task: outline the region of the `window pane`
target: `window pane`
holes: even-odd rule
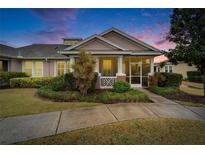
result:
[[[111,73],[112,69],[112,61],[110,60],[103,60],[103,74],[107,76],[107,75],[111,75],[112,71]]]
[[[43,62],[41,61],[35,61],[34,64],[34,75],[32,75],[38,77],[43,76],[42,71],[43,66]]]
[[[110,57],[108,58],[99,58],[100,65],[99,69],[99,73],[100,72],[102,76],[116,76],[117,70],[117,58],[115,57]]]
[[[56,71],[58,76],[61,75],[65,74],[64,73],[64,61],[57,61],[57,71]]]
[[[142,58],[142,75],[144,76],[148,76],[148,73],[150,73],[150,59],[148,58]]]
[[[25,61],[24,64],[24,73],[25,71],[28,75],[32,76],[32,61]]]

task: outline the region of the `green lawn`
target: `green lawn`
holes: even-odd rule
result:
[[[35,97],[36,89],[3,89],[5,90],[0,90],[0,117],[16,116],[19,115],[33,114],[45,112],[57,111],[62,110],[73,108],[85,107],[97,105],[97,103],[75,102],[71,103],[67,102],[52,102],[44,99],[38,98],[36,95]]]
[[[32,140],[19,143],[17,144],[205,144],[205,122],[199,121],[168,119],[158,118],[160,119],[141,119],[119,122],[107,125],[103,125],[90,128],[83,129],[75,131],[63,133],[58,135],[42,138]]]
[[[190,82],[183,81],[181,87],[180,85],[180,90],[186,93],[194,95],[203,96],[204,95],[203,88],[203,84],[202,83],[198,83]]]

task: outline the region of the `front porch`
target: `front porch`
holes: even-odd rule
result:
[[[99,77],[96,89],[103,89],[112,88],[113,84],[118,80],[128,81],[126,82],[130,83],[131,87],[149,87],[149,75],[150,75],[154,72],[153,69],[154,64],[153,61],[153,57],[149,56],[125,56],[119,55],[121,56],[97,56],[96,59],[96,69],[95,71],[99,73]]]

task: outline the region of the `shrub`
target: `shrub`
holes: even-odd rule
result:
[[[202,78],[200,72],[198,71],[188,71],[187,73],[187,77],[189,81],[194,82],[202,82]]]
[[[58,76],[60,77],[55,77],[52,81],[51,86],[52,90],[57,91],[62,91],[66,90],[66,86],[64,80],[64,76]]]
[[[180,86],[181,83],[183,79],[183,76],[181,74],[173,73],[167,73],[161,72],[163,73],[155,73],[156,78],[157,76],[158,86],[161,87],[169,87],[176,86],[176,87]]]
[[[92,80],[93,80],[95,73],[94,71],[95,67],[95,62],[96,64],[94,57],[89,53],[84,52],[86,51],[80,51],[79,54],[78,60],[76,60],[75,64],[72,66],[74,70],[74,77],[76,78],[76,82],[81,94],[85,96],[87,93],[89,88],[90,88]]]
[[[10,87],[15,88],[13,87],[18,88],[37,88],[47,85],[51,85],[51,84],[53,80],[53,78],[51,77],[37,77],[35,78],[26,77],[22,78],[16,78],[10,79]]]
[[[161,87],[153,86],[149,88],[151,89],[150,90],[153,92],[162,96],[165,96],[172,95],[178,92],[180,90],[176,87]]]
[[[114,93],[115,92],[120,93],[125,92],[129,90],[130,90],[130,84],[128,82],[124,81],[116,81],[113,86]]]
[[[66,73],[64,76],[64,80],[66,87],[70,90],[77,90],[78,88],[77,87],[76,80],[73,74],[74,73]]]
[[[91,95],[82,96],[79,91],[53,91],[49,86],[45,86],[38,89],[37,93],[39,96],[51,99],[57,101],[71,102],[75,101],[82,102],[91,102],[108,103],[127,102],[145,102],[149,101],[149,99],[147,95],[139,91],[135,90],[130,90],[122,94],[123,93],[118,93],[111,91],[101,91],[98,93]]]
[[[9,86],[10,80],[10,79],[14,78],[27,77],[29,76],[24,72],[0,72],[0,87]]]

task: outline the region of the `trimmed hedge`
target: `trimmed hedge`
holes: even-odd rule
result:
[[[181,74],[173,73],[169,73],[162,72],[158,73],[155,73],[154,77],[155,75],[157,82],[157,83],[159,87],[178,87],[180,86],[183,79],[183,76]]]
[[[118,93],[122,93],[127,91],[130,90],[130,84],[128,82],[124,81],[116,81],[113,86],[113,91]]]
[[[51,77],[37,77],[35,78],[31,77],[33,78],[27,77],[23,77],[25,78],[16,78],[10,79],[10,87],[15,88],[38,88],[46,85],[50,85],[53,81],[53,78]]]
[[[200,72],[198,71],[188,71],[187,74],[188,81],[195,82],[202,82],[202,78]]]
[[[126,92],[122,93],[117,93],[112,91],[108,91],[104,90],[105,91],[100,91],[97,93],[91,95],[83,96],[81,95],[79,91],[53,91],[49,86],[45,86],[38,89],[37,94],[42,97],[57,101],[62,102],[90,102],[109,103],[128,102],[148,102],[149,100],[148,96],[142,92],[135,90],[130,90]]]
[[[10,80],[10,79],[14,78],[27,77],[29,76],[24,72],[0,72],[0,87],[2,87],[9,86]]]

